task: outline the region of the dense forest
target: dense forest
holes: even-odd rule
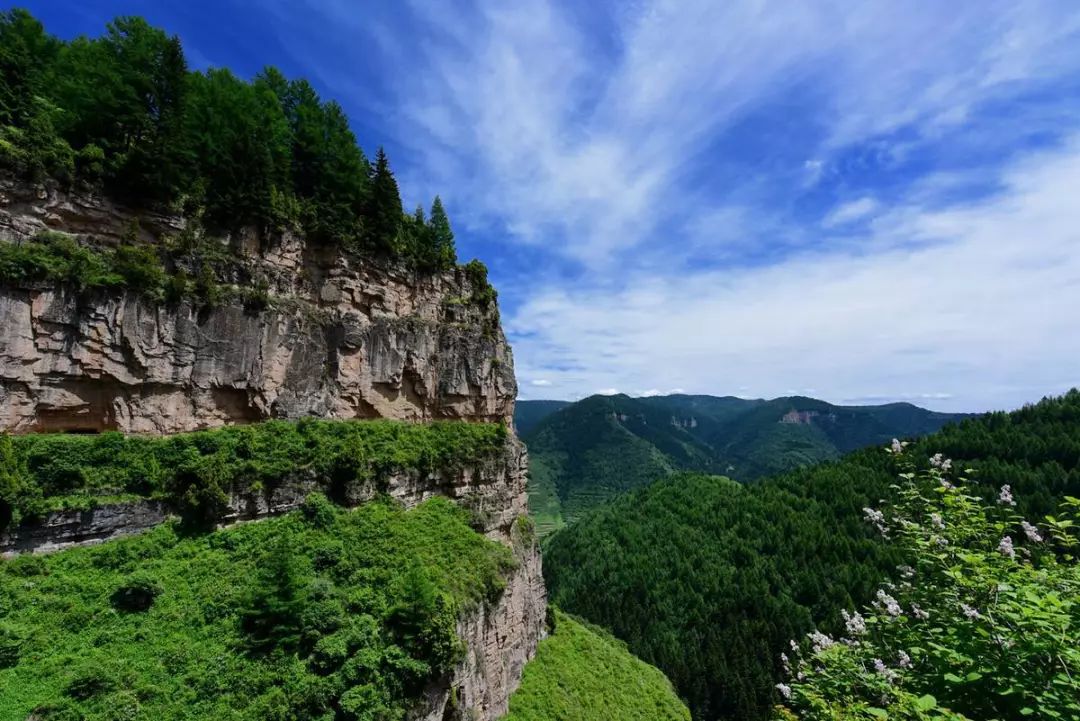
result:
[[[743,482],[840,457],[844,453],[871,445],[886,443],[894,437],[911,437],[933,432],[962,415],[935,412],[904,403],[869,406],[840,406],[806,397],[785,397],[769,400],[682,395],[636,398],[618,395],[592,396],[569,405],[550,401],[519,401],[514,419],[530,450],[530,509],[543,536],[593,507],[628,490],[644,486],[677,470],[721,474]]]
[[[829,630],[839,624],[839,611],[867,601],[880,581],[894,570],[899,560],[863,519],[863,509],[891,495],[897,472],[892,457],[879,447],[856,452],[840,460],[802,469],[746,486],[722,478],[698,475],[676,475],[619,498],[553,535],[545,546],[545,574],[554,603],[612,630],[633,652],[667,673],[698,719],[763,719],[776,699],[774,685],[779,679],[779,655],[788,643],[818,625]],[[1012,413],[995,413],[949,426],[911,446],[908,455],[925,461],[937,452],[954,459],[958,467],[972,469],[976,489],[990,498],[1002,484],[1010,484],[1021,514],[1036,519],[1053,512],[1060,498],[1080,495],[1080,390]]]
[[[436,196],[427,215],[421,206],[413,213],[404,213],[396,180],[382,148],[370,162],[350,128],[346,115],[336,102],[323,100],[307,80],[290,80],[270,66],[248,82],[223,69],[190,72],[180,40],[136,17],[121,17],[110,23],[101,38],[79,37],[67,43],[51,35],[24,9],[0,12],[0,170],[34,182],[50,179],[63,185],[98,189],[131,206],[181,213],[215,231],[228,232],[251,226],[270,234],[290,229],[303,232],[310,243],[344,252],[404,260],[422,270],[443,270],[456,264],[453,233],[441,200]]]

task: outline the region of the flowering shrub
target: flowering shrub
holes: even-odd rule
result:
[[[965,491],[965,477],[953,475],[952,462],[937,455],[919,472],[905,455],[905,445],[894,441],[891,450],[902,466],[895,505],[882,509],[863,509],[868,522],[901,550],[909,565],[900,566],[896,583],[885,583],[864,613],[843,613],[845,632],[839,640],[815,631],[780,658],[788,677],[776,687],[784,705],[776,707],[776,718],[837,719],[1017,719],[1021,718],[1080,719],[1080,568],[1077,564],[1073,517],[1080,511],[1080,499],[1065,498],[1060,518],[1048,517],[1039,526],[1017,515],[1010,485],[1001,487],[997,503],[990,506]]]

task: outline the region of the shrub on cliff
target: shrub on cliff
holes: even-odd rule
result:
[[[550,635],[540,643],[536,657],[525,666],[520,688],[510,699],[510,711],[503,721],[683,721],[689,721],[691,715],[669,682],[659,670],[634,657],[623,644],[603,630],[548,606],[556,622],[550,630]]]
[[[267,493],[285,481],[313,477],[337,500],[345,500],[354,486],[377,482],[393,472],[449,472],[467,465],[478,465],[500,456],[505,447],[506,429],[501,424],[450,422],[418,424],[390,421],[332,421],[308,419],[296,422],[274,421],[159,437],[127,436],[114,432],[97,435],[38,434],[0,438],[0,503],[25,516],[39,513],[45,508],[59,508],[93,497],[127,494],[166,500],[194,526],[212,524],[224,512],[231,490],[260,489]]]

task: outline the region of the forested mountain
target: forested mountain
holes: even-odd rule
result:
[[[762,719],[768,715],[780,669],[779,653],[816,623],[828,628],[836,626],[840,609],[866,602],[877,584],[899,561],[863,519],[863,509],[889,496],[897,472],[890,454],[877,447],[747,485],[699,474],[678,474],[620,497],[551,536],[545,547],[544,570],[552,600],[561,607],[610,629],[638,655],[667,673],[698,719]],[[935,453],[944,453],[959,468],[971,468],[979,491],[993,498],[1002,484],[1010,484],[1019,512],[1033,520],[1052,512],[1061,497],[1080,494],[1080,390],[1012,413],[1000,412],[950,425],[912,445],[906,454],[923,462]]]
[[[530,506],[543,534],[578,516],[582,512],[628,489],[640,487],[679,469],[721,474],[743,482],[837,457],[855,449],[887,442],[894,437],[913,437],[929,433],[964,415],[932,412],[906,403],[871,406],[839,406],[806,397],[786,397],[769,400],[683,395],[632,398],[625,395],[593,396],[559,408],[556,401],[520,401],[514,417],[530,449]]]
[[[515,406],[514,424],[517,431],[521,436],[530,432],[538,423],[551,414],[571,404],[571,401],[553,400],[518,400]]]

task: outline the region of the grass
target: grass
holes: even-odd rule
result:
[[[536,524],[537,532],[540,538],[544,538],[565,525],[561,512],[561,503],[556,489],[555,478],[558,472],[552,468],[547,456],[539,454],[529,456],[528,504],[529,511]]]
[[[689,721],[690,714],[662,672],[631,655],[624,644],[599,628],[555,610],[555,632],[541,643],[536,657],[526,665],[521,686],[510,699],[510,712],[502,721]]]
[[[428,681],[446,672],[461,657],[462,647],[454,629],[462,611],[497,599],[513,561],[509,550],[469,529],[467,512],[443,499],[433,499],[408,513],[387,499],[348,512],[315,497],[302,510],[287,516],[194,537],[179,535],[175,526],[164,526],[142,536],[45,556],[23,556],[0,564],[0,718],[102,721],[150,718],[166,721],[300,719],[401,719]]]
[[[507,429],[501,425],[454,422],[415,424],[393,421],[337,421],[313,420],[274,421],[159,437],[129,436],[114,432],[97,435],[42,434],[0,437],[0,521],[31,517],[55,508],[82,507],[110,496],[154,498],[167,501],[189,519],[213,520],[221,512],[230,488],[269,489],[304,474],[316,478],[331,497],[343,497],[355,482],[379,482],[394,471],[445,472],[498,457],[503,452]]]

